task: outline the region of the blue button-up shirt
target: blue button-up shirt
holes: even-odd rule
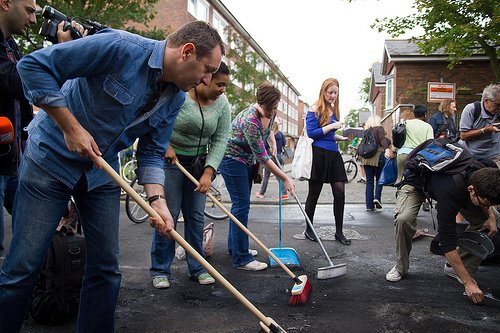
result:
[[[155,93],[159,78],[162,74],[166,41],[156,41],[118,30],[106,29],[94,35],[45,48],[27,55],[17,65],[23,82],[25,94],[32,104],[68,108],[84,128],[92,135],[105,159],[117,170],[118,166],[117,153],[130,145],[139,137],[137,156],[139,166],[137,171],[140,183],[164,184],[164,157],[177,114],[185,99],[185,94],[172,84],[168,84],[155,107],[147,113],[140,112]],[[30,124],[27,155],[44,170],[72,188],[82,175],[86,176],[89,190],[107,183],[111,180],[102,170],[98,170],[88,158],[83,158],[77,153],[68,150],[61,130],[49,115],[41,110]]]

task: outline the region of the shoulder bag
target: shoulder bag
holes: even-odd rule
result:
[[[204,123],[204,117],[203,112],[201,107],[196,89],[195,88],[195,93],[197,98],[197,102],[201,116],[202,120],[202,124],[197,151],[196,157],[192,161],[189,169],[192,176],[198,180],[200,180],[203,175],[206,164],[206,161],[208,153],[208,146],[204,154],[199,154],[199,150],[201,145],[201,140],[203,135]],[[216,172],[214,172],[212,176],[212,182],[216,176]]]
[[[299,137],[295,151],[292,162],[292,178],[300,180],[306,180],[310,178],[311,174],[313,153],[312,152],[312,144],[314,140],[308,137],[305,129],[300,137]]]

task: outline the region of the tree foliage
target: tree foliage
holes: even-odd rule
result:
[[[111,1],[107,0],[56,0],[44,1],[40,0],[36,3],[43,8],[46,4],[61,12],[70,18],[77,20],[84,18],[97,22],[112,28],[129,30],[146,36],[151,38],[162,39],[166,37],[166,31],[156,29],[148,29],[147,24],[154,18],[155,12],[154,6],[159,0],[115,0]],[[37,22],[30,30],[26,38],[18,38],[19,45],[25,54],[45,46],[45,42],[42,36],[38,35],[42,23],[45,19],[38,15]],[[133,24],[143,25],[147,28],[139,30],[133,27]]]
[[[344,117],[344,122],[346,127],[357,127],[359,124],[359,109],[351,109],[347,115],[347,116]]]
[[[369,99],[369,95],[371,83],[371,76],[369,76],[364,79],[363,80],[359,90],[360,98],[364,103],[367,103]],[[369,68],[370,74],[372,69],[370,68],[370,70]]]
[[[231,47],[227,52],[227,58],[233,60],[228,65],[231,72],[231,81],[227,89],[227,96],[232,108],[233,117],[251,104],[255,103],[255,90],[262,82],[267,81],[271,82],[276,78],[276,74],[267,66],[266,70],[261,71],[257,68],[263,68],[263,60],[256,52],[252,50],[251,46],[236,33],[229,34],[229,43]]]
[[[415,0],[413,7],[417,13],[402,17],[377,19],[372,26],[381,31],[386,31],[393,37],[397,37],[416,27],[421,27],[424,31],[422,35],[413,39],[420,47],[424,54],[428,55],[442,48],[443,52],[448,55],[449,69],[459,62],[464,58],[479,53],[485,53],[489,58],[491,67],[496,77],[496,81],[500,83],[500,65],[499,61],[500,49],[500,2],[496,0]]]

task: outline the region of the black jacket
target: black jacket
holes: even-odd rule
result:
[[[13,38],[9,38],[5,40],[4,35],[0,29],[0,116],[5,116],[15,125],[15,117],[14,113],[15,101],[19,101],[21,113],[21,129],[25,128],[33,118],[32,108],[24,95],[21,81],[15,63],[7,56],[7,43],[18,61],[22,57],[17,45]],[[0,175],[12,175],[16,174],[20,157],[17,153],[18,149],[12,143],[10,147],[0,147]],[[22,140],[27,140],[27,132],[22,130],[21,133],[15,133],[16,136],[20,134]]]

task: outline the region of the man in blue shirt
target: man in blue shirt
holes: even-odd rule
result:
[[[34,285],[56,227],[71,196],[75,199],[86,239],[87,261],[83,283],[76,332],[113,332],[115,308],[120,284],[118,237],[120,189],[101,168],[100,155],[117,170],[118,166],[117,153],[139,139],[137,155],[139,183],[143,184],[152,207],[164,221],[151,220],[151,224],[166,236],[172,230],[173,222],[164,198],[164,158],[176,116],[185,98],[185,92],[200,84],[209,84],[213,73],[218,69],[224,50],[224,46],[216,30],[200,20],[186,24],[163,41],[154,41],[123,31],[106,29],[92,36],[45,48],[24,57],[18,65],[27,98],[43,109],[30,124],[28,145],[21,166],[13,216],[15,228],[10,248],[0,275],[0,332],[18,332],[26,315]]]
[[[481,109],[480,113],[476,117],[475,112],[475,103],[471,103],[465,106],[461,116],[460,125],[460,135],[461,143],[465,145],[476,159],[491,159],[500,167],[500,84],[491,84],[484,88],[482,95],[482,99],[480,103]]]

